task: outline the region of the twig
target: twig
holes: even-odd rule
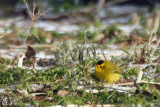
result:
[[[20,67],[21,69],[23,62],[23,55],[21,53],[18,57],[17,67]]]
[[[39,44],[37,45],[30,45],[31,47],[36,48],[54,48],[60,50],[58,47],[54,45],[49,45]],[[25,49],[29,46],[25,45],[20,45],[22,46],[8,46],[0,47],[0,49]]]
[[[141,81],[143,75],[143,71],[141,69],[138,74],[138,76],[136,82],[137,82]]]
[[[37,60],[35,59],[33,63],[33,69],[36,69],[37,67]]]
[[[28,30],[27,35],[24,41],[24,45],[25,44],[27,39],[32,27],[34,22],[38,20],[38,19],[49,11],[50,10],[42,10],[42,8],[40,8],[40,6],[35,2],[33,2],[33,9],[31,10],[28,5],[27,0],[23,0],[29,13],[30,17],[32,21],[29,29]],[[39,10],[36,10],[37,9]]]
[[[123,86],[128,85],[132,85],[136,84],[133,82],[128,82],[130,83],[126,83],[114,84],[113,85],[111,84],[104,85],[105,87],[110,86]],[[142,83],[155,84],[160,85],[160,83],[155,82],[151,82],[140,80],[142,81],[137,81],[136,83]]]
[[[35,34],[34,35],[38,40],[41,44],[42,43],[38,36]]]
[[[105,3],[105,0],[99,0],[97,5],[96,5],[94,10],[93,11],[94,19],[96,19],[99,12],[103,7]]]
[[[98,93],[99,91],[99,90],[98,90],[94,88],[99,88],[103,89],[101,88],[105,89],[104,88],[113,90],[117,90],[131,93],[131,91],[127,91],[130,89],[127,90],[115,88],[110,86],[106,86],[102,87],[103,86],[96,86],[98,87],[94,86],[89,86],[84,88],[87,90],[85,91],[89,92]],[[100,90],[100,91],[101,92],[106,90]],[[91,90],[91,88],[92,88],[92,89]],[[132,89],[132,88],[131,87],[131,89]]]
[[[106,7],[114,5],[120,3],[125,2],[130,0],[111,0],[111,1],[106,3],[104,6]]]
[[[33,2],[33,9],[31,10],[28,5],[27,0],[23,0],[26,6],[30,16],[32,20],[33,21],[37,21],[38,19],[49,11],[49,9],[45,10],[41,10],[43,9],[41,8],[40,7],[36,2]],[[36,10],[38,7],[38,11]]]
[[[29,28],[27,32],[27,34],[25,38],[24,43],[25,44],[27,40],[29,34],[34,22],[32,21]]]

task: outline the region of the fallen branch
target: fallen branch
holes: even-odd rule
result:
[[[28,47],[28,45],[23,45],[19,46],[0,46],[0,49],[27,49]],[[39,44],[37,45],[30,45],[31,47],[36,48],[53,48],[58,49],[57,46],[53,45],[47,45]]]
[[[111,1],[106,3],[104,6],[106,7],[118,4],[119,3],[125,2],[130,0],[111,0]]]
[[[143,71],[141,69],[138,74],[138,78],[137,78],[136,82],[140,82],[142,78],[143,74]]]
[[[128,82],[130,83],[125,83],[115,84],[111,85],[113,84],[106,84],[105,87],[112,86],[121,86],[134,85],[136,83],[134,82]],[[142,80],[140,81],[135,82],[138,83],[136,84],[142,83],[155,84],[160,85],[160,83],[154,82],[150,82]]]
[[[105,0],[99,0],[93,11],[92,11],[94,19],[99,18],[97,17],[99,12],[103,7],[105,3]]]

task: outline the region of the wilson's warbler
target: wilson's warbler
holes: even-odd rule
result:
[[[96,78],[101,81],[106,81],[111,84],[113,84],[115,82],[119,81],[121,77],[122,72],[123,74],[124,66],[120,67],[118,67],[112,62],[104,60],[99,60],[101,61],[98,61],[95,67],[96,72],[95,73]]]

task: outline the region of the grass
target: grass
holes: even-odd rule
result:
[[[9,41],[10,38],[5,38],[5,43],[10,44],[10,41],[16,41],[19,37],[21,45],[24,41],[24,43],[35,44],[54,44],[54,42],[58,41],[60,45],[56,45],[56,50],[51,50],[51,48],[46,49],[42,47],[35,48],[36,51],[44,51],[48,54],[50,53],[55,57],[47,59],[48,58],[37,60],[39,66],[50,68],[40,70],[36,69],[29,69],[33,64],[33,60],[28,60],[23,62],[23,66],[27,66],[27,68],[20,68],[15,66],[12,62],[12,60],[1,57],[0,60],[0,88],[4,88],[6,92],[0,93],[0,98],[4,99],[5,97],[12,102],[12,105],[19,106],[24,106],[29,103],[34,106],[38,106],[61,105],[66,106],[69,104],[83,105],[92,104],[113,104],[117,106],[124,106],[133,105],[138,106],[138,104],[148,106],[151,104],[154,106],[158,106],[160,102],[159,85],[160,80],[159,75],[160,75],[159,58],[159,43],[158,39],[159,27],[157,32],[154,32],[150,35],[148,34],[146,29],[136,29],[130,34],[135,36],[125,36],[123,31],[118,28],[118,24],[114,24],[109,26],[105,28],[101,28],[102,26],[100,21],[96,20],[92,26],[88,24],[82,27],[82,29],[76,32],[66,33],[59,33],[55,31],[47,32],[39,28],[35,28],[31,26],[28,33],[24,32],[23,28],[16,28],[20,30],[12,34],[18,38]],[[110,60],[118,65],[126,64],[131,65],[137,64],[138,66],[128,67],[124,72],[123,76],[120,82],[116,84],[135,82],[130,85],[122,85],[124,89],[124,87],[134,87],[137,89],[127,90],[129,91],[123,90],[125,92],[121,92],[116,88],[106,86],[106,83],[99,81],[95,78],[94,71],[93,69],[98,60],[102,59],[106,59],[106,55],[104,54],[104,50],[108,49],[108,45],[109,43],[130,45],[134,45],[135,47],[129,50],[122,48],[126,56],[120,57],[112,56]],[[140,71],[145,72],[141,79],[147,81],[146,83],[137,83],[136,81],[138,77]],[[34,15],[33,17],[34,13],[30,13],[33,22],[39,18],[40,14]],[[104,37],[100,40],[95,41],[94,38],[100,34]],[[42,88],[37,87],[33,89],[33,84],[36,84]],[[14,31],[16,31],[15,25],[10,28]],[[145,67],[141,68],[139,66],[143,66],[143,64],[149,64]],[[157,45],[157,48],[152,48],[151,45]],[[94,25],[96,29],[92,31],[91,29]],[[47,42],[48,37],[52,41]],[[83,88],[79,90],[79,86],[83,86]],[[101,53],[96,50],[102,50],[102,53]],[[72,40],[77,41],[72,44]],[[14,89],[10,87],[14,85]],[[8,65],[13,66],[8,68]],[[95,90],[98,92],[91,92]],[[151,59],[154,57],[156,60]],[[153,40],[154,37],[157,40]],[[87,90],[91,90],[88,93]],[[44,11],[42,14],[46,13]]]
[[[53,61],[57,62],[51,68],[44,70],[29,69],[17,68],[19,67],[8,68],[6,65],[11,62],[3,59],[2,60],[0,75],[0,80],[1,88],[5,88],[11,94],[1,94],[1,96],[8,95],[10,99],[16,97],[13,102],[17,105],[16,101],[18,104],[22,105],[26,103],[29,103],[33,105],[39,104],[40,106],[53,105],[62,105],[75,104],[79,105],[92,104],[113,104],[120,105],[121,103],[128,104],[141,104],[158,103],[160,98],[157,89],[150,91],[146,90],[152,85],[143,83],[138,84],[139,93],[133,91],[127,92],[119,92],[116,90],[106,90],[102,92],[96,93],[86,92],[85,89],[78,90],[78,86],[82,85],[81,82],[83,82],[83,87],[94,87],[93,89],[101,90],[105,88],[103,83],[99,81],[94,77],[94,73],[91,72],[91,68],[94,66],[98,59],[101,59],[97,55],[96,51],[95,51],[97,47],[94,44],[92,48],[86,48],[84,45],[88,43],[86,41],[80,46],[74,44],[68,43],[64,43],[60,46],[58,50],[53,53],[56,57]],[[133,67],[134,68],[129,68],[123,76],[123,78],[131,81],[135,81],[139,72],[139,68]],[[43,87],[34,91],[31,87],[30,84],[37,84]],[[116,63],[123,63],[127,60],[128,56],[126,58],[118,59]],[[22,89],[26,89],[28,94],[20,93],[16,90],[20,90]],[[154,75],[159,75],[159,68],[153,65],[157,69],[153,69],[157,73]],[[10,89],[10,85],[14,85],[12,84],[16,84],[16,88],[13,90]],[[149,81],[150,81],[149,77],[144,75],[143,79]],[[146,95],[142,92],[145,90],[151,94]],[[142,70],[148,73],[148,66]],[[92,54],[84,53],[88,50],[92,51]],[[111,60],[116,61],[116,56]],[[61,91],[65,89],[65,92]],[[30,97],[34,94],[34,97]],[[61,95],[65,94],[65,96]],[[157,81],[159,80],[154,80]]]

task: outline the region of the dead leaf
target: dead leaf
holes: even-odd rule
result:
[[[25,56],[27,59],[34,58],[35,58],[36,53],[34,49],[30,46],[28,46],[28,48],[25,54]]]
[[[62,96],[63,97],[69,94],[69,91],[65,90],[59,90],[57,94],[58,96]]]
[[[101,33],[99,34],[93,38],[93,41],[97,42],[98,41],[102,40],[105,36],[105,35]]]

